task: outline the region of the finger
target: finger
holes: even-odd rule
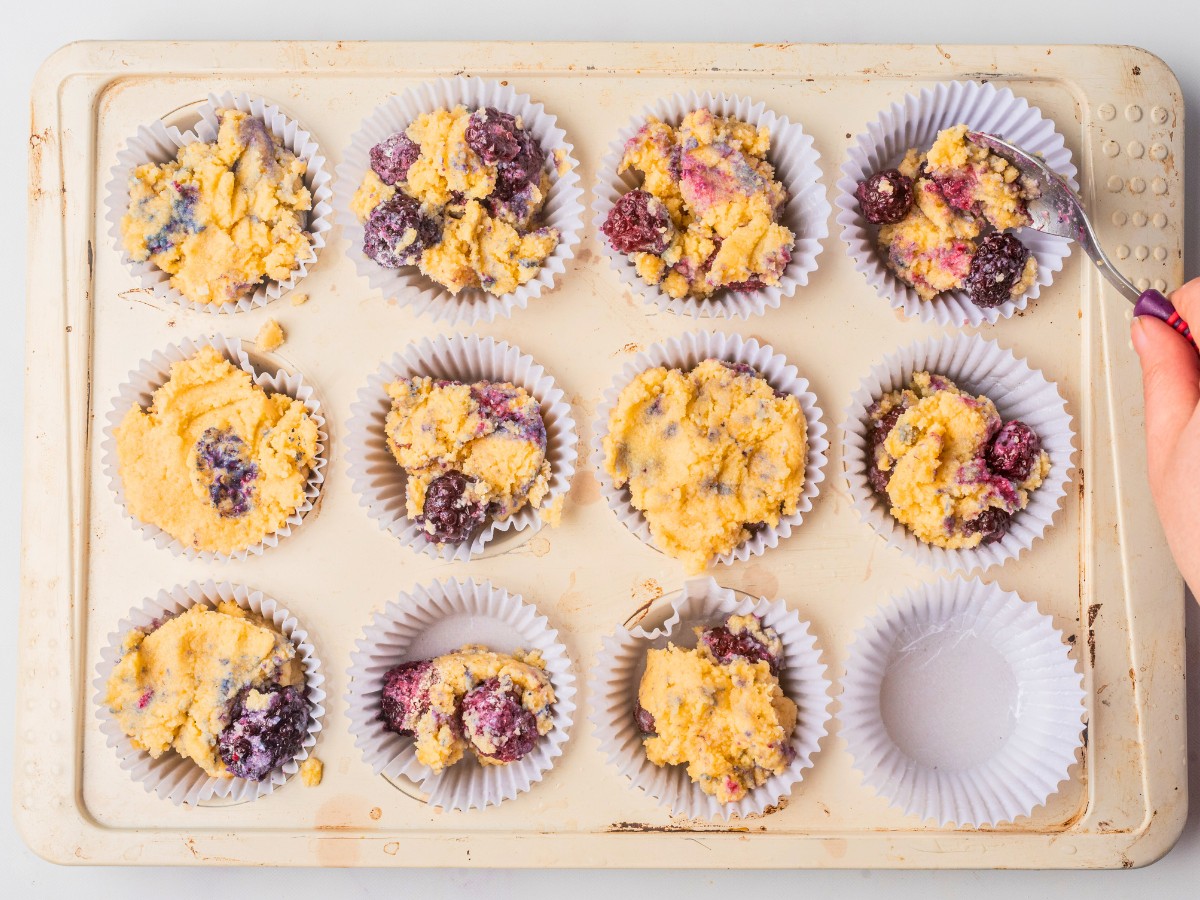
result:
[[[1200,325],[1200,278],[1194,278],[1170,294],[1169,298],[1180,314],[1190,325],[1194,319]]]
[[[1133,343],[1141,361],[1146,411],[1146,429],[1151,468],[1157,468],[1155,460],[1167,457],[1174,449],[1182,432],[1195,415],[1200,401],[1200,359],[1195,350],[1165,323],[1147,316],[1134,319],[1132,330]],[[1200,285],[1198,285],[1192,303],[1200,304]]]

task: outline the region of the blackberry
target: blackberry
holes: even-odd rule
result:
[[[401,664],[391,669],[385,674],[381,700],[381,719],[391,731],[405,735],[413,733],[421,716],[429,709],[429,692],[432,681],[432,664],[429,659]]]
[[[1005,424],[992,439],[986,450],[986,462],[991,471],[1017,482],[1022,482],[1028,479],[1040,455],[1041,449],[1040,438],[1029,426],[1020,421],[1015,420]]]
[[[468,485],[474,483],[474,479],[469,479],[460,472],[452,470],[434,479],[427,488],[422,515],[416,520],[424,526],[427,539],[437,543],[460,543],[469,539],[473,531],[484,521],[486,509],[483,503],[470,499],[467,495]]]
[[[972,302],[982,308],[996,307],[1013,298],[1013,290],[1021,281],[1031,253],[1017,238],[1007,233],[997,232],[988,235],[981,241],[971,261],[970,268],[964,283]]]
[[[235,697],[230,710],[230,723],[218,736],[218,749],[221,758],[233,776],[260,782],[300,751],[307,730],[309,714],[308,704],[302,687],[272,685],[257,689],[253,704],[247,705],[251,688],[245,688]],[[259,698],[266,695],[265,703]]]
[[[372,147],[369,152],[371,168],[385,184],[394,185],[405,180],[410,166],[420,157],[420,146],[409,138],[402,132],[398,132]]]
[[[535,716],[522,705],[520,697],[514,690],[504,687],[496,677],[483,682],[467,694],[462,700],[462,721],[464,735],[478,755],[503,763],[518,761],[532,751],[539,735]]]
[[[377,206],[371,213],[365,225],[364,252],[383,267],[393,269],[416,264],[424,251],[440,242],[442,233],[440,222],[424,213],[418,201],[404,193],[398,193]]]
[[[900,222],[910,210],[914,201],[912,180],[895,169],[888,169],[876,173],[858,184],[855,194],[865,218],[873,224],[890,224]]]
[[[663,253],[673,237],[674,229],[665,205],[646,191],[638,189],[630,191],[620,197],[607,216],[601,230],[608,238],[612,247],[620,253],[628,254],[638,252]]]

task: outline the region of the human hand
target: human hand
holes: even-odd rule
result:
[[[1152,494],[1171,552],[1185,580],[1194,592],[1200,589],[1200,408],[1200,356],[1190,344],[1165,323],[1148,316],[1133,319],[1132,341],[1142,363],[1149,479]],[[1190,323],[1200,322],[1200,277],[1190,281],[1171,294],[1170,298],[1182,317]]]

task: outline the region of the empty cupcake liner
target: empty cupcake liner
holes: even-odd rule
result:
[[[889,544],[921,564],[943,571],[969,572],[1001,564],[1029,549],[1050,527],[1066,493],[1073,467],[1074,437],[1072,418],[1056,385],[1011,352],[976,335],[960,334],[918,341],[885,357],[860,382],[844,414],[842,430],[842,460],[854,510]],[[870,445],[868,408],[886,392],[907,387],[914,372],[925,371],[946,377],[964,392],[991,398],[1005,422],[1017,418],[1035,430],[1051,460],[1051,469],[1040,487],[1030,493],[1028,507],[1012,516],[1008,533],[998,542],[965,549],[946,549],[925,543],[891,516],[889,505],[874,492],[866,476],[873,461]]]
[[[348,244],[347,251],[358,272],[390,302],[412,307],[418,315],[429,314],[436,320],[473,324],[509,316],[514,309],[524,309],[530,300],[552,290],[579,242],[583,223],[582,190],[572,147],[554,115],[547,113],[543,105],[499,82],[480,78],[459,77],[426,82],[389,98],[364,120],[336,169],[338,183],[334,203]],[[551,181],[546,201],[537,221],[560,231],[560,241],[551,255],[546,259],[537,276],[506,295],[494,296],[479,288],[466,289],[455,295],[413,267],[385,269],[363,253],[365,229],[350,209],[351,200],[370,167],[369,149],[393,134],[403,131],[420,115],[461,105],[471,110],[489,106],[521,118],[524,127],[534,135],[545,152]]]
[[[592,206],[599,242],[624,285],[650,305],[681,315],[696,317],[745,318],[779,306],[783,297],[792,297],[816,269],[822,241],[829,236],[828,220],[831,210],[821,178],[820,159],[811,136],[799,125],[744,96],[692,92],[675,94],[645,108],[619,134],[599,164]],[[769,128],[772,143],[767,159],[775,167],[777,179],[787,188],[789,198],[781,220],[796,236],[791,257],[778,284],[742,294],[726,290],[708,299],[672,298],[657,286],[647,283],[637,273],[632,259],[613,250],[599,229],[621,195],[640,186],[639,176],[633,171],[617,174],[627,141],[637,133],[651,116],[676,127],[690,111],[704,107],[718,115]]]
[[[979,827],[1025,817],[1060,789],[1081,746],[1085,695],[1080,674],[1050,616],[1040,614],[1035,604],[989,583],[955,578],[913,588],[875,612],[850,643],[839,716],[841,735],[864,782],[891,805],[923,821]]]
[[[111,169],[106,191],[106,215],[113,244],[142,286],[155,294],[186,309],[210,313],[235,313],[263,306],[292,289],[315,263],[331,226],[332,173],[326,169],[326,160],[311,134],[265,99],[227,92],[220,95],[211,94],[198,111],[200,119],[194,129],[184,132],[161,121],[141,126],[118,154],[118,164]],[[252,293],[230,302],[205,304],[189,300],[169,284],[170,276],[149,261],[135,263],[124,248],[121,233],[121,220],[128,210],[130,195],[129,180],[135,168],[146,163],[162,164],[173,160],[180,149],[196,141],[215,142],[219,128],[217,110],[237,109],[264,121],[277,141],[307,163],[304,181],[312,196],[312,208],[309,212],[306,230],[312,239],[309,253],[300,259],[290,277],[284,282],[267,281],[258,285]]]
[[[96,712],[108,746],[115,749],[121,765],[146,791],[177,804],[195,805],[216,798],[240,803],[266,796],[289,779],[309,755],[323,726],[325,691],[321,663],[305,631],[295,617],[274,600],[244,586],[208,581],[202,584],[194,581],[147,598],[122,619],[102,649],[93,683]],[[147,752],[134,747],[105,702],[107,683],[123,655],[122,644],[127,634],[135,629],[152,629],[165,620],[177,616],[197,604],[215,605],[231,600],[262,618],[292,643],[303,663],[310,715],[307,733],[299,753],[260,783],[241,778],[212,778],[193,761],[169,750],[156,760]]]
[[[441,336],[411,344],[380,367],[359,391],[348,422],[346,444],[347,471],[353,491],[372,519],[403,543],[431,557],[464,562],[482,553],[496,534],[510,530],[539,529],[543,521],[538,510],[526,506],[504,521],[490,518],[470,542],[440,545],[429,541],[421,525],[408,518],[406,504],[407,473],[397,463],[386,443],[385,423],[392,404],[385,387],[396,380],[426,376],[469,383],[477,381],[508,382],[523,388],[539,402],[547,436],[546,457],[551,467],[550,487],[540,509],[545,509],[568,490],[577,458],[577,436],[569,402],[549,374],[529,356],[506,342],[472,336]]]
[[[609,429],[609,418],[623,389],[645,370],[660,366],[687,371],[709,358],[751,365],[776,390],[797,396],[807,423],[807,452],[804,487],[796,512],[781,518],[777,526],[763,528],[733,550],[716,557],[716,563],[727,564],[759,555],[788,537],[811,509],[823,479],[828,443],[821,411],[806,379],[799,376],[797,369],[771,347],[737,335],[696,331],[649,346],[633,358],[614,379],[598,406],[591,447],[602,491],[607,503],[627,529],[649,546],[657,548],[644,514],[633,506],[628,487],[618,488],[604,466],[603,440]]]
[[[688,580],[671,605],[672,613],[662,625],[647,631],[640,625],[630,629],[622,627],[604,638],[589,684],[593,707],[590,719],[602,753],[633,785],[679,816],[706,819],[726,819],[759,814],[791,793],[813,761],[830,719],[830,679],[810,626],[782,600],[753,599],[720,586],[711,577]],[[752,613],[777,631],[783,644],[783,667],[779,679],[784,694],[798,705],[798,721],[790,741],[797,754],[788,767],[735,803],[722,804],[690,779],[685,766],[657,766],[649,761],[633,716],[648,649],[665,649],[669,644],[690,649],[697,645],[693,627],[723,623],[728,616]]]
[[[835,189],[836,220],[856,266],[881,297],[908,317],[918,317],[920,321],[957,326],[996,322],[1026,308],[1062,267],[1071,250],[1071,241],[1027,228],[1016,229],[1015,234],[1038,260],[1037,280],[1023,296],[986,310],[972,303],[965,289],[942,293],[929,302],[922,299],[888,269],[875,241],[876,227],[867,222],[854,195],[858,183],[878,171],[897,165],[911,147],[923,152],[932,144],[939,130],[963,123],[972,129],[995,134],[1044,159],[1047,164],[1066,179],[1073,190],[1078,190],[1071,153],[1052,121],[1025,100],[1014,96],[1011,90],[977,82],[945,82],[908,95],[885,110],[852,143]]]
[[[296,529],[314,505],[325,478],[327,433],[320,402],[313,388],[305,383],[301,375],[280,369],[274,372],[256,370],[241,341],[218,334],[210,338],[188,339],[179,344],[172,345],[142,361],[121,386],[106,419],[102,449],[102,466],[117,501],[126,511],[130,521],[143,537],[177,556],[208,561],[244,560],[276,545]],[[116,430],[123,418],[135,404],[146,410],[151,406],[153,393],[169,379],[172,364],[190,358],[206,345],[216,348],[227,361],[250,374],[255,385],[269,393],[281,393],[303,402],[318,429],[316,461],[308,474],[303,501],[278,530],[252,546],[233,553],[199,551],[151,523],[141,521],[128,512],[118,457]]]
[[[420,783],[431,805],[451,810],[482,808],[513,798],[539,782],[561,754],[570,732],[575,705],[575,679],[567,651],[546,618],[520,596],[475,580],[435,581],[404,593],[374,615],[352,653],[346,694],[347,712],[355,742],[375,774],[391,778],[402,776]],[[413,738],[388,731],[380,719],[382,688],[386,672],[402,662],[428,659],[457,650],[467,644],[481,644],[496,652],[539,651],[555,692],[552,730],[540,738],[530,754],[508,765],[481,765],[468,750],[461,761],[437,773],[417,760]]]

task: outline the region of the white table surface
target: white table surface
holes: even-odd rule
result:
[[[1108,0],[1004,0],[978,9],[959,0],[922,0],[909,4],[796,0],[708,0],[671,4],[647,0],[574,3],[527,0],[461,0],[456,4],[394,0],[390,3],[315,2],[261,3],[208,0],[188,5],[186,15],[169,12],[175,4],[98,0],[62,0],[56,3],[16,3],[4,17],[0,88],[3,122],[0,167],[14,202],[0,219],[0,271],[14,273],[2,302],[11,317],[0,333],[0,417],[20,423],[22,400],[26,166],[29,91],[38,64],[61,44],[80,39],[324,39],[441,40],[472,39],[1006,43],[1118,43],[1141,45],[1165,59],[1182,82],[1189,120],[1200,115],[1200,6],[1193,0],[1152,0],[1138,4]],[[1121,872],[668,872],[284,870],[137,868],[59,868],[42,861],[22,845],[9,812],[0,816],[0,894],[11,897],[124,896],[218,897],[262,891],[275,896],[371,897],[468,895],[610,897],[647,891],[662,896],[773,896],[803,892],[840,898],[943,896],[1057,898],[1085,891],[1095,896],[1168,897],[1195,896],[1200,855],[1200,767],[1192,749],[1191,816],[1180,843],[1162,861],[1145,869]],[[20,509],[16,491],[0,507],[0,567],[13,609],[17,601]],[[12,809],[12,687],[0,691],[0,809]],[[1188,601],[1189,706],[1200,707],[1200,608]],[[1200,202],[1190,201],[1187,222],[1187,270],[1200,273]],[[17,634],[0,628],[0,682],[14,684]],[[19,424],[10,440],[0,442],[0,471],[20,472]],[[1188,138],[1187,169],[1200,174],[1200,139]],[[1189,744],[1200,748],[1199,714],[1189,728]]]

